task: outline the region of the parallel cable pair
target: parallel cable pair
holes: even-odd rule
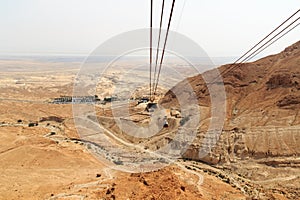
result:
[[[290,23],[279,32],[272,37],[272,38],[265,42],[264,41],[268,39],[273,34],[277,31],[284,25],[300,12],[300,9],[299,9],[289,17],[277,27],[261,40],[256,44],[249,50],[235,61],[232,65],[232,67],[230,67],[222,72],[219,76],[215,78],[210,84],[214,83],[219,77],[220,76],[224,76],[223,77],[231,71],[241,66],[241,64],[250,60],[266,49],[273,44],[300,25],[300,23],[297,24],[291,28],[290,27],[298,21],[300,20],[300,17],[299,17]],[[258,48],[254,51],[252,51],[256,48]],[[261,45],[259,44],[264,43]]]
[[[149,83],[150,89],[150,100],[153,92],[153,95],[156,95],[156,93],[159,81],[161,70],[165,53],[165,48],[166,48],[169,31],[173,14],[174,7],[175,3],[175,0],[173,0],[169,18],[168,25],[165,38],[159,65],[158,71],[157,72],[158,62],[158,58],[160,45],[161,35],[162,25],[164,10],[165,0],[162,1],[162,5],[160,22],[159,31],[158,42],[156,52],[155,64],[153,82],[152,79],[152,41],[153,37],[152,33],[153,23],[153,0],[151,0],[151,6],[150,13],[151,11],[150,18],[151,18],[150,21],[150,85]]]

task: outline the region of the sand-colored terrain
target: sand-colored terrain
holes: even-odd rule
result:
[[[48,104],[49,99],[65,95],[72,95],[72,82],[78,70],[79,63],[49,63],[23,60],[25,61],[1,61],[1,81],[0,88],[1,92],[0,107],[0,167],[1,171],[0,182],[0,199],[170,199],[209,199],[225,197],[239,198],[244,199],[244,194],[213,176],[203,174],[206,180],[202,186],[198,185],[199,177],[192,172],[184,171],[175,165],[152,173],[140,174],[133,174],[116,171],[111,169],[99,161],[88,151],[87,144],[80,140],[74,125],[71,104]],[[107,88],[103,88],[108,94],[111,89],[109,83]],[[36,70],[36,67],[44,67],[43,70]],[[216,189],[221,192],[215,193]]]
[[[226,92],[226,120],[219,140],[209,155],[203,158],[198,158],[199,148],[205,134],[207,125],[211,116],[209,111],[203,118],[202,125],[198,132],[198,138],[185,154],[185,158],[200,160],[225,168],[231,174],[239,174],[240,178],[245,178],[254,183],[258,184],[275,192],[284,194],[290,198],[294,199],[299,197],[299,165],[299,143],[300,137],[299,133],[300,129],[299,112],[300,51],[300,42],[297,42],[278,54],[269,56],[252,63],[243,64],[239,66],[233,65],[224,65],[219,68],[222,73],[230,69],[223,77],[223,81]],[[209,92],[201,75],[189,78],[189,82],[193,87],[203,111],[210,107]],[[167,107],[177,107],[177,102],[170,91],[161,102]],[[184,83],[180,83],[174,88],[185,93]]]
[[[0,62],[0,167],[1,171],[0,182],[0,199],[199,199],[297,199],[299,195],[299,117],[298,113],[299,101],[299,42],[278,55],[271,56],[243,66],[224,77],[225,88],[227,93],[227,118],[221,137],[215,149],[203,160],[197,159],[197,149],[200,144],[202,131],[206,129],[210,103],[203,83],[199,75],[189,79],[195,89],[202,111],[202,120],[198,138],[184,155],[186,159],[181,159],[165,168],[145,173],[127,173],[111,169],[91,154],[90,142],[79,137],[74,122],[71,104],[50,104],[50,99],[73,94],[73,83],[80,66],[79,62],[62,62],[27,60],[4,60]],[[142,81],[148,75],[147,71],[136,70],[131,72],[137,76],[130,77],[122,76],[123,72],[130,68],[130,63],[124,62],[101,76],[96,93],[101,98],[112,95],[115,84],[125,84],[124,80],[138,80],[139,89],[130,93],[138,95],[145,86]],[[97,116],[103,126],[124,141],[135,144],[141,142],[120,132],[114,121],[110,118],[112,114],[108,105],[96,105]],[[172,132],[179,127],[181,119],[169,116],[171,125],[153,137],[143,140],[144,148],[152,150],[165,145],[172,136]],[[131,119],[141,126],[146,126],[149,121],[149,116],[143,114],[138,106],[133,102],[131,108]],[[167,93],[161,102],[167,108],[176,108],[176,100],[172,94]],[[100,75],[95,72],[89,79],[94,81]],[[169,77],[169,81],[176,83],[179,79]],[[231,65],[220,67],[221,71]],[[113,144],[122,146],[118,141]],[[113,141],[114,137],[109,136]]]

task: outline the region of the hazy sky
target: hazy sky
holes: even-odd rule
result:
[[[150,0],[0,0],[0,54],[88,54],[100,44],[111,37],[120,33],[149,26],[149,20]],[[171,29],[186,35],[201,45],[210,56],[239,56],[247,50],[294,12],[300,8],[300,0],[177,0],[175,5],[174,16]],[[278,52],[300,39],[300,26],[267,50],[263,55]],[[155,26],[158,27],[159,17],[159,8],[162,0],[154,0],[155,7]],[[172,0],[166,0],[166,4],[170,5]]]

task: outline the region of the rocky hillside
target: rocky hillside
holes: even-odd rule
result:
[[[214,164],[218,163],[231,162],[242,159],[255,158],[255,159],[262,158],[289,156],[299,156],[300,150],[299,142],[300,142],[300,80],[300,41],[299,41],[278,54],[266,57],[251,63],[245,63],[235,68],[233,64],[226,65],[219,67],[220,72],[233,67],[234,69],[224,75],[223,80],[226,92],[226,119],[222,134],[219,141],[216,146],[208,156],[204,158],[198,158],[198,151],[201,144],[201,140],[206,132],[206,128],[209,122],[210,114],[210,98],[208,89],[201,75],[189,78],[188,81],[192,86],[197,96],[199,103],[204,114],[199,131],[199,135],[185,155],[186,158],[199,159]],[[165,107],[177,107],[177,102],[176,98],[172,92],[168,92],[161,102]],[[181,82],[173,89],[184,92],[186,82]],[[299,165],[299,163],[294,163],[294,165]]]

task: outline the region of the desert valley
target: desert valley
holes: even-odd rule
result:
[[[210,95],[206,85],[200,74],[186,79],[195,92],[200,107],[201,119],[196,137],[181,158],[159,169],[148,172],[130,173],[116,170],[106,163],[99,160],[91,151],[98,147],[78,133],[72,109],[73,103],[53,103],[54,99],[73,95],[73,84],[82,63],[75,60],[42,60],[30,58],[18,59],[1,59],[0,64],[0,102],[1,106],[0,113],[0,199],[152,199],[298,199],[300,195],[300,145],[300,41],[275,54],[250,63],[246,63],[222,77],[226,93],[226,116],[222,132],[214,148],[203,158],[198,157],[211,116],[211,109]],[[138,139],[124,134],[112,118],[111,99],[103,103],[105,97],[111,96],[114,84],[122,80],[121,73],[131,64],[125,62],[103,75],[98,85],[96,95],[102,101],[94,105],[98,121],[105,129],[104,133],[112,142],[107,148],[113,143],[127,149],[114,138],[120,138],[128,143],[137,145],[148,151],[157,150],[172,141],[174,131],[181,125],[183,118],[176,114],[168,117],[168,126],[155,135],[145,139]],[[145,103],[138,104],[132,97],[129,119],[139,126],[147,126],[151,115],[144,114]],[[174,94],[164,88],[160,88],[161,97],[158,104],[168,110],[180,112],[180,108]],[[185,93],[185,82],[179,82],[172,90]],[[221,72],[233,66],[229,64],[218,67]],[[146,72],[136,71],[137,77],[147,76]],[[142,87],[134,93],[136,97],[141,97]],[[115,166],[123,163],[115,162]]]

